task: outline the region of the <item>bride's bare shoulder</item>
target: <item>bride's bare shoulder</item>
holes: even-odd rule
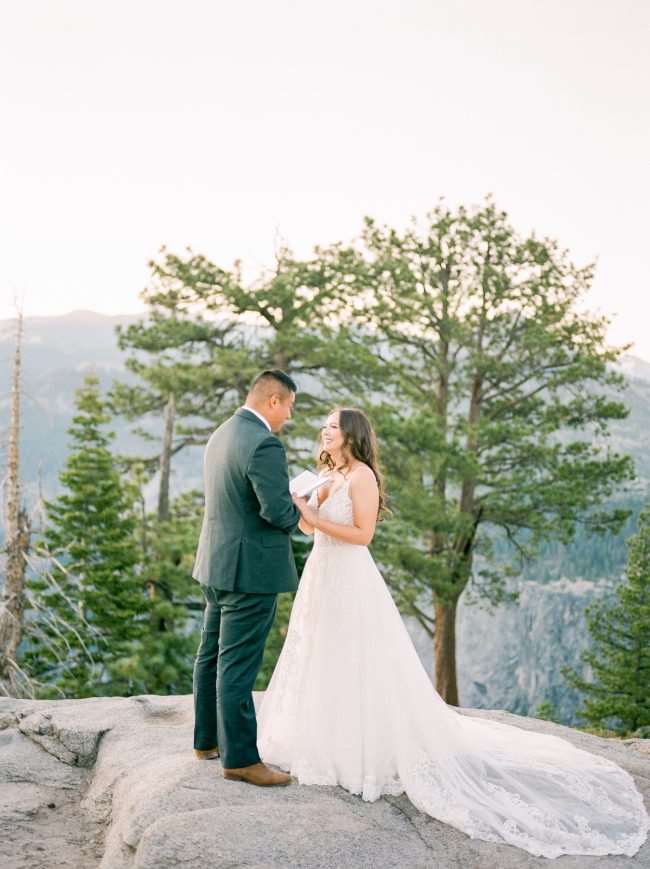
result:
[[[374,472],[371,467],[363,462],[359,462],[353,469],[350,474],[350,484],[365,488],[377,486],[377,481]]]

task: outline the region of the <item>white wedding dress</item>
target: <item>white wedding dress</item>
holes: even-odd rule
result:
[[[422,665],[388,589],[367,548],[338,541],[316,530],[314,547],[308,559],[296,595],[284,647],[262,701],[258,717],[258,747],[263,760],[290,772],[300,784],[339,785],[368,801],[405,792],[416,808],[478,839],[515,845],[537,856],[635,854],[646,839],[650,820],[631,776],[613,762],[576,748],[562,739],[460,714],[439,697]],[[354,522],[347,482],[324,501],[319,513],[331,521],[347,524]]]

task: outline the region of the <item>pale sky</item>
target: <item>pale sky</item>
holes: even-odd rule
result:
[[[138,294],[148,281],[147,261],[165,244],[178,252],[188,245],[226,267],[240,257],[252,273],[270,263],[279,237],[304,256],[315,245],[350,239],[359,231],[364,213],[401,227],[412,214],[422,215],[443,195],[451,205],[478,203],[490,192],[520,230],[557,237],[579,264],[599,258],[590,307],[617,316],[609,337],[615,343],[635,341],[633,352],[650,360],[650,266],[648,206],[650,201],[650,2],[646,0],[289,0],[66,0],[20,0],[0,7],[0,318],[13,316],[13,295],[23,298],[25,314],[60,314],[80,307],[110,314],[141,310]]]

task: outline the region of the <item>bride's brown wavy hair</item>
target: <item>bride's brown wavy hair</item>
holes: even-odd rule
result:
[[[374,473],[377,482],[379,497],[378,518],[381,522],[383,512],[390,512],[387,507],[383,476],[379,466],[378,447],[375,433],[369,420],[364,411],[357,408],[345,407],[334,407],[328,412],[327,417],[335,412],[339,412],[339,425],[343,438],[343,453],[344,463],[339,469],[349,467],[349,461],[351,457],[368,465]],[[322,446],[322,439],[319,443],[320,452],[318,459],[319,467],[332,470],[336,467],[331,455]]]

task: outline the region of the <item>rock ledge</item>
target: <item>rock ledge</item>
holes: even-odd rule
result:
[[[285,866],[306,869],[533,869],[550,866],[548,861],[510,847],[479,842],[417,811],[406,797],[386,798],[370,805],[338,788],[292,786],[268,790],[223,780],[219,761],[198,762],[191,752],[192,697],[141,697],[60,701],[0,700],[0,865],[5,869],[98,869],[278,869]],[[650,739],[605,740],[548,722],[520,717],[501,711],[463,710],[465,714],[491,718],[524,728],[554,733],[585,749],[615,760],[633,775],[650,805]],[[650,842],[633,859],[562,857],[556,863],[564,869],[650,869]]]

